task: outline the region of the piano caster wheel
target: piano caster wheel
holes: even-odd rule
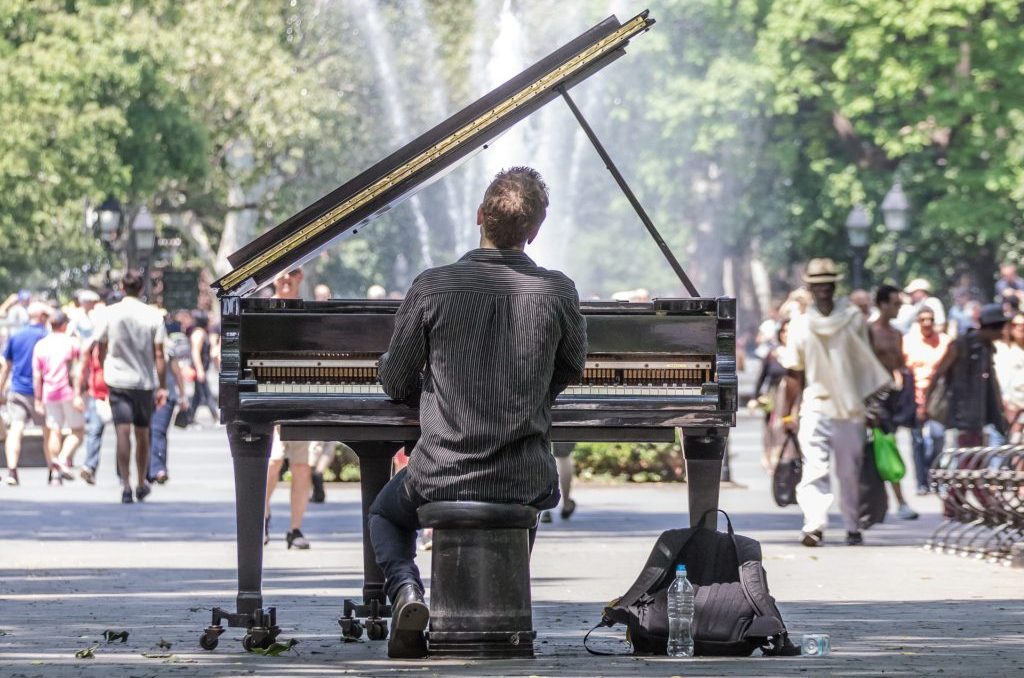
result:
[[[358,619],[350,618],[343,618],[338,621],[342,629],[342,641],[344,642],[348,640],[358,639],[362,637],[364,628]]]
[[[263,632],[256,632],[254,633],[247,633],[243,638],[242,642],[243,648],[247,651],[251,651],[255,649],[267,649],[276,641],[276,634]]]
[[[388,636],[388,628],[386,622],[379,620],[376,620],[367,622],[367,631],[368,639],[374,641],[380,641],[385,640]]]
[[[203,634],[200,637],[199,643],[201,648],[208,651],[214,650],[218,645],[219,637],[225,630],[221,627],[214,627],[212,626],[207,628]]]

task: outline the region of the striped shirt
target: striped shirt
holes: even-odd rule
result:
[[[426,501],[467,500],[530,504],[553,492],[558,479],[550,448],[551,405],[558,394],[582,375],[586,356],[586,329],[574,283],[562,273],[539,268],[522,250],[476,249],[452,265],[426,270],[415,280],[398,312],[389,350],[381,359],[377,370],[385,392],[395,400],[411,402],[418,397],[421,434],[408,464],[408,477],[413,489]]]

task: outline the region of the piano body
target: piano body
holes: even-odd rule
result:
[[[222,325],[221,417],[227,428],[235,475],[239,588],[235,613],[217,607],[200,643],[211,650],[226,625],[246,628],[245,647],[267,646],[278,633],[275,608],[264,608],[262,594],[263,511],[272,429],[278,424],[283,440],[338,440],[348,443],[360,458],[363,513],[364,583],[362,604],[345,600],[341,624],[346,635],[362,633],[358,617],[367,617],[371,639],[387,635],[381,618],[389,615],[382,575],[374,560],[366,525],[368,507],[390,477],[392,456],[403,446],[411,448],[418,436],[417,409],[388,400],[377,381],[376,363],[389,344],[398,301],[334,300],[320,302],[258,298],[248,295],[322,250],[337,238],[356,233],[361,226],[489,142],[508,127],[559,95],[565,99],[693,298],[656,299],[649,303],[585,302],[580,305],[587,320],[588,354],[584,378],[560,396],[553,409],[553,441],[672,441],[681,429],[687,473],[691,525],[717,504],[720,473],[729,427],[734,426],[737,403],[735,364],[735,299],[699,297],[567,93],[569,88],[623,54],[627,41],[648,29],[654,22],[645,12],[622,24],[612,16],[231,256],[232,271],[214,283],[221,301]]]

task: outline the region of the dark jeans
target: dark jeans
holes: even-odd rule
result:
[[[913,444],[913,453],[916,477],[918,489],[927,489],[929,485],[929,471],[937,457],[942,453],[945,436],[945,428],[939,423],[931,420],[924,422],[922,426],[912,428],[911,432]]]
[[[98,468],[102,443],[102,437],[105,425],[96,412],[96,399],[87,396],[85,415],[86,430],[85,434],[86,452],[86,457],[83,465],[95,474]]]
[[[417,509],[427,502],[416,494],[406,481],[407,469],[402,469],[382,489],[371,506],[368,521],[369,531],[377,562],[385,576],[387,596],[393,601],[399,588],[408,583],[415,583],[422,591],[423,585],[418,568],[415,563],[416,547],[416,531],[420,528]],[[558,505],[560,494],[555,480],[554,491],[529,504],[540,510],[551,509]],[[531,549],[536,532],[536,528],[530,530]]]
[[[167,431],[172,420],[172,416],[178,401],[174,399],[169,399],[163,405],[155,410],[150,425],[150,452],[148,476],[149,481],[154,480],[159,472],[167,473]]]
[[[187,417],[189,422],[193,422],[200,406],[206,406],[216,422],[219,418],[216,400],[212,394],[207,381],[200,382],[198,380],[194,382],[194,393],[188,411]]]

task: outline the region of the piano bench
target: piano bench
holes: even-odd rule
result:
[[[530,506],[476,502],[432,502],[419,507],[418,514],[421,525],[433,529],[430,611],[428,645],[430,656],[473,658],[533,658],[536,633],[533,629],[529,569],[530,549],[529,530],[537,526],[538,510]]]

